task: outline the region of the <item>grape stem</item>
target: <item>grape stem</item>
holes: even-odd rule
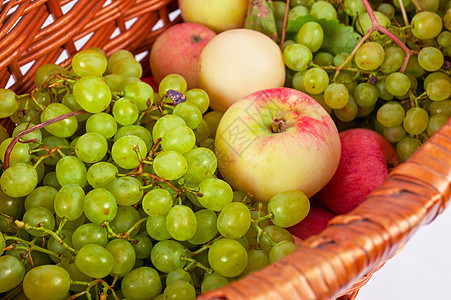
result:
[[[115,233],[111,227],[109,221],[106,221],[102,223],[102,227],[103,227],[106,229],[109,236],[109,237],[118,238],[122,239],[133,240],[130,235],[134,230],[138,228],[139,225],[148,220],[146,219],[148,218],[143,218],[138,221],[131,227],[128,230],[121,234]]]
[[[79,110],[71,112],[70,112],[56,117],[26,129],[16,135],[8,146],[5,152],[4,162],[4,166],[3,167],[5,171],[9,166],[9,162],[10,156],[13,148],[20,138],[22,136],[29,133],[55,123],[62,120],[75,116],[81,115],[87,113],[85,110]]]
[[[188,265],[183,268],[187,272],[193,268],[198,267],[202,269],[207,272],[207,273],[212,274],[214,273],[213,269],[207,267],[203,265],[203,264],[192,258],[184,257],[186,256],[181,256],[180,259],[181,261],[185,261],[189,262]]]
[[[173,185],[167,180],[160,177],[154,174],[148,173],[142,173],[141,176],[147,177],[151,178],[154,182],[154,184],[147,186],[143,186],[142,188],[144,189],[148,187],[153,186],[159,182],[163,182],[176,191],[177,195],[177,197],[180,197],[182,193],[182,190],[179,189]]]
[[[398,0],[398,1],[400,8],[403,18],[405,25],[408,26],[410,25],[409,22],[405,8],[402,0]]]
[[[286,4],[284,17],[282,31],[281,38],[280,47],[283,47],[284,41],[285,43],[286,28],[288,16],[288,13],[290,9],[290,0],[286,0]]]
[[[65,224],[67,223],[68,219],[67,217],[63,216],[61,219],[60,223],[55,233],[58,235],[60,235],[61,232]]]
[[[404,72],[411,55],[412,55],[412,51],[397,37],[387,29],[381,25],[380,25],[375,16],[374,12],[369,4],[368,0],[362,0],[365,7],[371,20],[372,26],[366,34],[360,40],[349,56],[336,68],[334,77],[334,81],[335,81],[341,69],[349,63],[363,43],[368,39],[373,32],[378,31],[386,35],[403,49],[406,54],[404,61],[400,70],[400,72]]]
[[[13,241],[17,243],[22,243],[27,245],[29,247],[24,247],[16,245],[18,244],[13,244],[9,246],[11,250],[12,249],[16,248],[17,249],[22,249],[24,250],[29,249],[30,253],[32,251],[38,251],[60,259],[62,258],[58,255],[58,254],[54,252],[39,246],[31,242],[17,237],[4,235],[6,241],[7,240]]]

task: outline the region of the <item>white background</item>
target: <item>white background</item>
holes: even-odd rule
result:
[[[373,276],[369,281],[360,291],[356,300],[451,300],[451,209],[449,206],[445,211],[429,224],[421,227],[409,241],[401,252],[386,263],[379,271],[375,272]]]

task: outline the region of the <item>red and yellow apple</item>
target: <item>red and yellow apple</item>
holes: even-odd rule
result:
[[[260,90],[279,87],[283,87],[285,82],[285,66],[283,60],[282,53],[278,45],[271,39],[263,33],[249,29],[234,29],[220,33],[209,42],[203,50],[200,57],[199,66],[199,86],[206,91],[210,98],[210,106],[215,110],[225,112],[230,105],[247,95]]]
[[[289,88],[274,88],[255,92],[241,99],[230,107],[222,117],[217,129],[215,141],[215,150],[218,160],[218,166],[221,176],[236,190],[240,190],[250,194],[255,201],[268,201],[276,194],[289,190],[300,190],[310,197],[320,190],[332,177],[339,163],[341,148],[338,130],[330,116],[321,105],[309,96],[299,91]]]
[[[164,77],[170,74],[178,74],[184,77],[187,82],[188,89],[197,88],[199,87],[198,71],[200,55],[203,49],[206,45],[216,34],[214,31],[203,25],[194,23],[180,23],[168,28],[159,35],[151,49],[150,58],[150,66],[152,74],[158,85]]]
[[[249,0],[179,0],[178,5],[180,9],[182,18],[186,22],[190,22],[202,24],[217,32],[221,32],[230,29],[243,27],[246,16],[249,3]]]

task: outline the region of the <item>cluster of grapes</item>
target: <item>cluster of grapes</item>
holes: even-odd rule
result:
[[[213,151],[215,131],[222,114],[215,111],[208,111],[210,97],[201,89],[187,90],[186,79],[173,73],[162,79],[157,92],[141,78],[143,69],[130,52],[121,49],[108,57],[99,49],[93,48],[78,52],[67,69],[51,63],[39,67],[34,78],[37,88],[27,94],[19,95],[8,89],[0,89],[0,110],[2,118],[9,117],[17,123],[11,138],[4,134],[0,146],[0,156],[4,169],[0,178],[0,297],[36,299],[62,299],[110,297],[117,299],[193,299],[199,294],[223,286],[292,252],[296,247],[293,237],[285,228],[296,224],[306,216],[309,210],[309,200],[301,191],[288,191],[275,196],[267,203],[252,203],[244,192],[232,190],[229,184],[217,176],[217,159]]]
[[[374,129],[394,145],[401,160],[405,161],[415,150],[447,121],[451,114],[451,81],[450,77],[451,61],[451,1],[432,0],[428,1],[418,0],[393,1],[393,4],[378,2],[370,3],[365,0],[344,0],[335,6],[326,1],[292,0],[288,9],[286,1],[274,1],[274,15],[278,26],[279,34],[283,30],[285,17],[289,28],[294,24],[301,24],[299,30],[294,34],[287,33],[288,39],[283,42],[283,58],[288,71],[286,86],[295,88],[312,96],[329,112],[343,129],[362,126]],[[355,32],[363,36],[351,52],[343,52],[339,48],[333,53],[322,49],[325,33],[321,24],[335,21],[348,26]]]

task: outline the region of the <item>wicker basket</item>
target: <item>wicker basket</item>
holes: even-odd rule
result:
[[[382,187],[372,193],[364,203],[350,213],[335,217],[323,232],[306,240],[295,252],[263,269],[218,290],[202,295],[200,299],[354,299],[359,289],[370,279],[371,275],[398,251],[421,226],[430,222],[446,207],[450,199],[451,179],[451,121],[449,121],[406,162],[394,169]],[[127,0],[105,1],[79,0],[75,2],[67,0],[12,0],[1,5],[0,12],[0,87],[5,87],[10,82],[15,82],[10,88],[19,93],[29,91],[33,85],[33,75],[37,67],[45,63],[56,62],[65,65],[78,50],[93,46],[101,47],[108,54],[123,48],[141,55],[144,73],[149,73],[148,55],[151,45],[160,32],[173,23],[180,21],[179,16],[171,21],[168,15],[177,9],[177,0]],[[0,122],[11,130],[14,125],[6,118]],[[88,40],[82,47],[77,47],[77,41]]]

